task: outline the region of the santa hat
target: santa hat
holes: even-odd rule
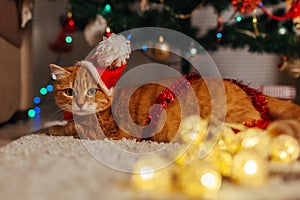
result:
[[[131,52],[130,45],[130,41],[126,39],[123,35],[112,34],[108,37],[104,37],[103,41],[100,42],[96,48],[94,53],[85,60],[78,63],[81,67],[86,67],[91,73],[95,79],[99,81],[99,84],[107,95],[112,95],[113,88],[121,76],[122,73],[125,68],[128,59]],[[92,64],[96,62],[96,65]]]

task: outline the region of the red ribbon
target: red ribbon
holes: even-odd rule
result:
[[[260,92],[257,90],[249,87],[249,86],[242,84],[240,81],[232,80],[231,81],[238,86],[248,94],[251,98],[253,104],[257,111],[259,111],[261,118],[257,120],[250,120],[243,122],[244,125],[248,127],[257,127],[263,129],[267,128],[267,127],[271,121],[270,118],[270,113],[269,109],[267,105],[267,101],[265,97],[262,92]]]

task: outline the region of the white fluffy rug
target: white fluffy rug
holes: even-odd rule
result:
[[[167,193],[160,193],[148,191],[142,191],[132,188],[131,184],[131,174],[112,169],[96,159],[93,155],[97,154],[104,157],[104,163],[114,163],[116,168],[122,168],[126,170],[134,163],[136,158],[128,155],[132,152],[146,152],[154,150],[163,149],[167,147],[171,151],[177,148],[178,144],[161,144],[145,142],[139,143],[129,140],[111,141],[107,140],[101,141],[84,141],[67,137],[54,137],[40,134],[42,135],[31,135],[25,136],[5,146],[0,148],[0,191],[1,199],[28,199],[32,200],[49,199],[98,199],[111,200],[123,199],[127,200],[136,199],[188,199],[190,198],[179,192]],[[284,178],[278,176],[271,178],[267,184],[262,187],[256,188],[244,187],[232,184],[228,182],[224,182],[217,198],[220,199],[300,199],[300,179],[295,172],[300,171],[299,163],[296,163],[288,169],[284,168],[286,172],[290,171],[295,175],[291,176],[285,175]],[[123,154],[116,150],[116,146],[124,150],[128,150],[128,154]],[[90,145],[87,150],[86,144]]]

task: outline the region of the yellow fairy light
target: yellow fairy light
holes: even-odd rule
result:
[[[270,136],[264,131],[260,129],[256,128],[250,128],[246,130],[241,132],[240,132],[238,136],[241,138],[241,145],[243,149],[252,149],[256,151],[261,155],[265,156],[266,158],[269,154],[269,152],[265,150],[268,149],[270,145]]]
[[[221,136],[220,140],[218,142],[218,146],[219,146],[221,150],[223,150],[227,151],[231,153],[235,153],[239,151],[241,147],[240,146],[240,142],[239,138],[230,127],[224,126]]]
[[[157,155],[153,155],[148,157],[143,158],[137,162],[134,168],[134,173],[132,177],[132,183],[133,187],[140,189],[149,190],[155,190],[166,191],[171,190],[172,186],[172,173],[173,175],[172,169],[165,160],[161,156]]]
[[[178,174],[177,174],[180,185],[183,192],[189,195],[194,196],[207,198],[205,197],[211,197],[216,194],[219,190],[221,186],[222,178],[221,174],[215,169],[207,162],[202,160],[198,160],[193,162],[190,166],[186,167],[185,170]]]
[[[178,131],[181,137],[184,142],[189,143],[193,142],[198,143],[198,144],[203,142],[207,134],[207,121],[204,120],[199,117],[201,116],[195,115],[190,115],[182,120],[180,127]]]
[[[231,172],[232,163],[233,157],[232,159],[232,154],[225,150],[220,149],[220,148],[217,144],[214,148],[208,155],[204,160],[209,162],[217,169],[218,169],[223,176],[230,176]]]
[[[299,156],[299,145],[297,140],[291,136],[287,135],[279,135],[272,140],[271,144],[271,148],[270,148],[272,160],[276,161],[285,162],[292,162],[296,160]]]
[[[69,11],[67,14],[68,19],[69,18],[72,18],[72,12]]]
[[[246,174],[251,175],[255,175],[253,174],[257,173],[258,169],[258,164],[256,160],[249,160],[244,164],[243,168],[244,166],[243,170],[244,170]]]
[[[266,165],[267,161],[266,160],[263,156],[261,156],[256,152],[255,151],[243,150],[236,154],[233,159],[232,168],[232,178],[239,183],[244,185],[255,186],[259,186],[261,185],[267,180],[268,172]]]
[[[199,146],[197,145],[191,145],[189,146],[182,146],[175,154],[175,160],[176,164],[184,166],[190,165],[193,161],[199,159]]]

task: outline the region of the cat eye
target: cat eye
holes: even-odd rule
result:
[[[96,94],[97,90],[96,88],[92,88],[87,91],[87,95],[92,96],[94,96]]]
[[[68,88],[66,89],[65,90],[65,94],[69,96],[73,96],[74,91],[72,90],[74,89]]]

